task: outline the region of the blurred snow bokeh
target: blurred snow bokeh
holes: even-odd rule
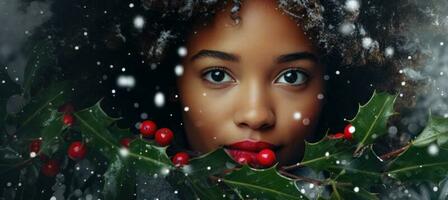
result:
[[[21,84],[23,80],[25,67],[28,59],[21,51],[22,47],[25,43],[30,35],[33,34],[33,30],[47,21],[52,15],[50,8],[50,1],[32,1],[27,5],[18,0],[0,0],[0,22],[1,26],[0,30],[0,64],[6,67],[8,73],[12,79]]]

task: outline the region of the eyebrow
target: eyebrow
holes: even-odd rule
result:
[[[316,55],[310,52],[294,52],[296,53],[292,53],[279,56],[276,60],[276,62],[280,64],[280,63],[284,63],[293,61],[306,59],[311,60],[315,62],[318,62],[319,59],[318,58]]]
[[[193,61],[200,58],[206,57],[210,57],[228,61],[238,62],[239,61],[239,57],[233,54],[215,50],[202,50],[192,56],[190,60]],[[276,60],[276,62],[280,64],[283,63],[299,60],[308,59],[313,61],[318,62],[318,57],[314,54],[310,52],[296,52],[292,53],[279,56]]]
[[[191,57],[191,61],[195,60],[200,58],[207,57],[217,58],[223,60],[236,62],[239,61],[239,57],[233,54],[228,53],[214,50],[201,50],[193,56]]]

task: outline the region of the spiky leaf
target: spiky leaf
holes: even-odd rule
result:
[[[358,143],[354,154],[358,154],[361,149],[365,146],[373,143],[375,139],[387,133],[386,125],[387,125],[388,118],[394,114],[393,107],[397,96],[382,92],[377,94],[375,90],[373,95],[369,101],[364,105],[360,106],[358,112],[354,118],[354,119],[347,121],[350,123],[357,129],[353,136]]]

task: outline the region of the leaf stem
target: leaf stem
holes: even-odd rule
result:
[[[408,143],[408,144],[398,149],[392,151],[381,156],[380,155],[380,159],[385,160],[386,160],[397,157],[400,154],[406,150],[411,146],[411,143]]]
[[[297,163],[292,165],[286,166],[281,167],[281,170],[288,171],[303,167],[304,166],[299,164],[301,163]]]
[[[324,182],[320,180],[314,179],[307,177],[297,175],[289,173],[285,171],[281,170],[279,170],[279,173],[283,175],[293,179],[296,180],[302,180],[306,182],[312,183],[316,185],[324,185]]]

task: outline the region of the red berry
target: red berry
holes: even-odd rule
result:
[[[149,120],[146,120],[142,122],[140,126],[140,132],[143,136],[147,137],[148,136],[152,136],[155,132],[157,130],[157,126],[153,121]]]
[[[71,126],[73,124],[74,120],[74,119],[73,115],[69,114],[64,114],[63,119],[63,123],[68,126]]]
[[[62,105],[58,108],[59,113],[60,112],[65,113],[73,113],[74,111],[74,106],[70,103],[66,103]]]
[[[274,152],[270,149],[262,149],[257,155],[257,160],[258,164],[264,167],[269,167],[273,165],[276,161],[276,156]]]
[[[68,149],[68,153],[67,151],[69,158],[71,158],[73,160],[79,160],[84,158],[87,152],[87,148],[85,144],[79,141],[74,141],[76,142],[71,143]]]
[[[36,139],[32,141],[29,147],[31,153],[32,152],[38,153],[40,150],[42,141],[40,139]]]
[[[351,140],[353,136],[353,132],[354,134],[356,130],[354,126],[350,124],[349,124],[345,127],[344,132],[344,138],[348,140]]]
[[[252,157],[248,155],[242,155],[238,157],[236,161],[240,164],[242,165],[245,164],[252,164],[253,160],[252,162]]]
[[[328,138],[331,139],[341,139],[345,137],[344,134],[345,133],[335,133],[337,134],[328,135]]]
[[[190,158],[188,154],[184,152],[180,152],[176,154],[175,154],[172,159],[173,164],[177,167],[184,166],[182,165],[187,165],[189,161]]]
[[[120,140],[120,144],[124,147],[129,148],[130,142],[133,140],[130,138],[123,138]]]
[[[59,171],[60,165],[58,161],[56,160],[50,160],[44,164],[41,169],[42,173],[46,176],[52,177],[56,175]]]
[[[166,146],[170,144],[173,138],[173,133],[170,129],[166,128],[160,128],[162,129],[158,129],[155,134],[155,139],[157,143],[161,146]]]

